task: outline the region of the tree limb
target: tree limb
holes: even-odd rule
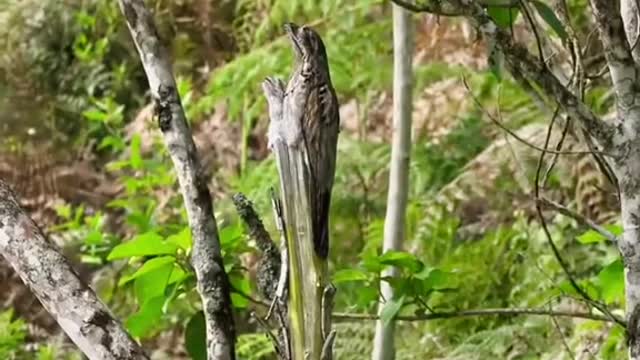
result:
[[[93,290],[82,281],[67,259],[47,239],[38,227],[20,207],[15,196],[6,183],[0,180],[0,251],[15,270],[25,284],[35,295],[44,307],[55,319],[69,337],[89,359],[96,360],[110,359],[117,360],[149,359],[142,349],[124,329],[119,321],[114,318],[107,307],[100,301]]]
[[[513,316],[526,315],[553,316],[579,318],[605,322],[618,322],[610,317],[591,313],[564,311],[556,311],[544,309],[528,308],[488,308],[486,309],[480,309],[445,312],[439,312],[414,316],[399,316],[395,317],[395,321],[405,321],[409,322],[456,318],[463,317],[486,316],[502,316],[509,315]],[[375,314],[361,314],[339,313],[333,313],[333,319],[337,322],[342,322],[368,320],[378,320],[379,316]],[[623,320],[617,319],[623,323]]]
[[[557,211],[563,215],[574,219],[581,224],[586,226],[590,228],[594,231],[598,233],[611,242],[617,245],[618,241],[618,237],[612,233],[596,223],[592,220],[579,214],[560,204],[547,198],[542,197],[537,200],[543,205],[547,207],[551,208]]]
[[[534,82],[548,96],[557,101],[567,114],[578,121],[600,145],[605,152],[613,146],[614,126],[603,121],[596,115],[568,89],[562,84],[546,65],[533,56],[523,45],[514,42],[510,34],[496,25],[477,0],[426,0],[421,2],[422,6],[416,11],[435,12],[441,8],[458,9],[454,14],[467,17],[474,21],[481,32],[486,38],[494,42],[497,50],[504,55],[506,66],[518,82],[525,78]],[[406,1],[391,0],[402,7],[407,5]]]
[[[217,227],[213,211],[212,199],[207,186],[207,180],[199,161],[197,152],[178,93],[169,57],[159,38],[151,14],[146,8],[143,0],[119,0],[120,6],[138,51],[149,82],[151,93],[156,105],[159,126],[176,171],[188,217],[193,240],[193,249],[191,261],[196,273],[198,291],[201,297],[206,321],[208,358],[212,360],[235,360],[235,331],[230,294],[229,280],[224,270]]]

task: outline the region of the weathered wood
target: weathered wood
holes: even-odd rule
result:
[[[328,213],[335,169],[335,161],[339,121],[337,100],[331,83],[324,45],[318,34],[309,28],[288,24],[284,27],[289,34],[296,57],[297,65],[286,88],[280,79],[267,78],[263,84],[263,89],[269,105],[270,124],[269,131],[269,146],[276,158],[280,182],[288,256],[288,309],[292,359],[331,360],[331,343],[335,335],[331,335],[330,317],[332,293],[327,271],[327,260],[329,245]]]

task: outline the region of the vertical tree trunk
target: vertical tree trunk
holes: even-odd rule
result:
[[[411,20],[411,13],[403,8],[393,4],[394,75],[393,102],[393,134],[388,196],[385,222],[383,252],[401,249],[404,236],[405,216],[408,193],[410,148],[411,150],[412,79],[413,27]],[[380,319],[376,325],[376,330],[372,360],[389,360],[395,358],[394,339],[394,321],[386,325]],[[384,302],[394,298],[393,290],[386,281],[380,283],[381,298],[379,312],[384,308]],[[384,271],[383,276],[396,276],[396,269],[391,268]]]
[[[617,159],[614,168],[619,179],[622,222],[624,231],[618,245],[625,267],[625,296],[628,338],[629,342],[629,359],[634,360],[640,359],[640,179],[640,155],[636,150]],[[640,146],[639,141],[640,134],[634,134],[635,140],[630,140],[627,144],[632,143],[637,150]]]
[[[169,55],[160,40],[151,14],[143,0],[119,0],[120,7],[137,49],[149,83],[151,95],[155,103],[159,126],[176,172],[186,210],[193,241],[191,260],[197,279],[197,288],[201,299],[206,325],[207,356],[208,360],[235,360],[235,327],[230,292],[231,287],[222,260],[221,249],[211,195],[207,186],[207,181],[201,167],[198,155],[180,98],[173,73]]]

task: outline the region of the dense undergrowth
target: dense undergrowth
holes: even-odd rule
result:
[[[383,229],[389,150],[388,103],[380,100],[392,82],[390,5],[377,0],[342,1],[268,0],[207,1],[189,0],[171,2],[151,1],[163,36],[172,50],[182,98],[193,126],[212,120],[216,106],[224,103],[229,131],[241,134],[236,168],[211,169],[225,265],[235,290],[233,297],[239,320],[238,354],[244,359],[266,359],[274,357],[269,342],[249,316],[250,309],[265,310],[252,302],[255,249],[233,209],[229,196],[241,191],[254,201],[269,230],[273,230],[268,189],[278,183],[274,163],[259,140],[266,128],[265,105],[258,83],[268,74],[287,76],[291,63],[290,48],[281,36],[280,24],[286,21],[314,24],[326,42],[333,80],[343,106],[353,99],[359,111],[341,120],[357,124],[341,134],[332,207],[331,266],[338,289],[337,312],[374,312],[378,294],[379,270],[388,265],[400,266],[404,275],[393,283],[403,296],[387,307],[385,317],[467,309],[515,307],[589,309],[576,295],[548,245],[548,241],[524,200],[515,208],[510,190],[519,188],[508,171],[496,184],[478,184],[485,202],[501,204],[505,221],[490,226],[471,242],[460,238],[457,230],[463,220],[451,214],[433,219],[434,195],[464,171],[466,165],[501,135],[465,93],[466,101],[450,101],[422,92],[450,80],[458,93],[465,91],[460,80],[463,75],[480,101],[493,110],[500,100],[501,116],[511,128],[548,119],[515,84],[504,78],[500,83],[489,69],[450,62],[446,56],[423,56],[415,65],[415,95],[418,114],[421,106],[458,107],[435,118],[423,117],[432,129],[447,129],[442,136],[417,128],[411,160],[411,180],[406,246],[420,252],[379,255]],[[187,263],[191,242],[170,162],[161,142],[126,130],[146,100],[146,81],[114,0],[24,1],[0,0],[0,43],[4,51],[0,58],[0,111],[6,119],[0,125],[2,158],[26,149],[58,149],[62,152],[90,154],[91,163],[123,189],[101,209],[77,204],[56,205],[58,221],[48,225],[49,232],[80,253],[76,260],[89,268],[101,296],[147,348],[174,359],[189,353],[195,359],[202,358],[202,320],[192,271]],[[547,359],[582,358],[623,359],[624,339],[622,328],[595,321],[526,316],[490,316],[401,323],[397,337],[398,358],[443,359]],[[622,270],[614,248],[565,217],[549,217],[551,234],[579,282],[596,299],[615,309],[623,308]],[[53,359],[70,348],[41,338],[32,351],[25,322],[6,308],[0,316],[0,358]],[[374,322],[338,323],[337,359],[368,359]],[[418,15],[418,52],[438,48],[428,42],[447,26],[457,29],[457,20],[446,20],[439,28]],[[608,105],[604,87],[595,87],[589,94],[599,111]],[[206,19],[197,14],[213,12],[223,8],[222,14]],[[572,9],[584,10],[584,1],[572,1]],[[224,138],[209,139],[213,152]],[[457,36],[462,53],[469,44]],[[485,57],[483,51],[467,56]]]

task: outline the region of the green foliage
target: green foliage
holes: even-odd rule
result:
[[[100,0],[63,2],[47,0],[43,1],[12,1],[0,11],[0,47],[10,50],[0,60],[0,75],[7,87],[11,98],[18,103],[27,99],[37,99],[35,109],[43,109],[41,113],[50,132],[66,143],[72,138],[79,145],[86,145],[86,136],[97,136],[96,119],[89,119],[87,132],[80,116],[96,99],[111,98],[129,110],[139,105],[145,84],[138,80],[142,74],[136,61],[126,34],[120,31],[122,23],[119,9],[116,2]],[[24,112],[35,111],[32,107]],[[22,31],[10,31],[17,28]]]
[[[509,29],[512,27],[514,23],[517,19],[520,12],[519,8],[508,8],[500,6],[489,6],[487,10],[488,13],[497,25],[502,28]]]
[[[101,294],[135,337],[146,340],[171,327],[185,328],[184,346],[194,360],[204,358],[204,323],[190,263],[191,237],[173,169],[164,145],[154,142],[151,152],[144,152],[141,134],[125,137],[124,127],[141,102],[148,86],[114,0],[63,1],[12,1],[0,11],[0,44],[10,50],[0,57],[0,110],[36,98],[36,118],[82,147],[86,145],[109,162],[105,168],[124,191],[105,208],[95,212],[82,206],[63,205],[57,208],[61,223],[52,229],[80,246],[81,261],[102,269],[117,268],[115,276],[107,276]],[[460,220],[447,213],[429,219],[433,195],[465,171],[465,165],[491,144],[485,113],[465,108],[459,115],[458,125],[436,145],[428,139],[416,139],[410,158],[411,182],[406,231],[407,244],[420,244],[423,251],[378,253],[383,239],[390,146],[369,142],[346,133],[341,134],[331,213],[331,266],[334,282],[339,288],[336,311],[376,311],[381,280],[391,285],[397,295],[383,309],[383,320],[431,312],[490,307],[543,307],[558,298],[575,296],[555,258],[549,252],[547,240],[537,223],[505,206],[510,219],[483,232],[475,242],[462,243],[455,238]],[[333,81],[342,103],[354,98],[366,108],[373,95],[390,89],[392,73],[391,18],[386,1],[237,0],[232,29],[238,53],[212,72],[204,84],[193,69],[204,60],[190,57],[198,47],[197,40],[178,30],[176,8],[189,7],[191,2],[150,2],[175,56],[179,91],[190,120],[197,123],[220,102],[228,104],[229,120],[242,124],[241,171],[231,178],[215,177],[215,191],[241,191],[253,200],[268,229],[273,230],[268,188],[277,186],[277,173],[272,159],[249,159],[249,137],[267,117],[259,83],[268,75],[288,76],[294,56],[280,26],[286,21],[310,24],[320,32],[327,46]],[[550,320],[541,318],[492,317],[439,320],[427,323],[403,324],[398,327],[398,359],[421,358],[476,359],[495,358],[550,359],[564,349]],[[558,217],[549,223],[553,235],[582,287],[615,310],[623,307],[623,269],[616,253],[597,232],[580,233],[572,223]],[[477,97],[493,113],[499,105],[504,123],[513,129],[544,118],[525,93],[509,78],[496,79],[490,72],[475,73],[440,61],[415,65],[415,93],[437,81],[458,77],[463,73]],[[235,292],[231,296],[239,318],[254,307],[245,296],[254,294],[242,256],[254,251],[227,198],[216,196],[216,208],[225,267]],[[564,323],[572,347],[579,345],[583,331],[608,334],[598,357],[616,360],[624,350],[624,334],[619,328],[588,324]],[[237,345],[238,356],[244,359],[269,359],[275,354],[269,339],[244,321]],[[338,334],[338,339],[359,340],[341,359],[368,357],[373,323],[361,323]],[[0,328],[8,329],[0,338],[0,357],[8,359],[24,338],[24,325],[0,316]],[[607,86],[595,85],[586,98],[597,113],[605,113],[613,103]],[[567,33],[551,10],[540,1],[531,2],[551,30],[564,39]],[[518,17],[519,11],[489,7],[489,12],[500,27],[509,28]],[[568,2],[580,22],[586,0]],[[400,271],[398,278],[382,277],[380,271],[394,265]],[[40,359],[56,358],[55,350],[41,347]],[[619,235],[619,225],[607,228]],[[366,115],[357,124],[365,129]],[[486,202],[496,201],[489,193]]]
[[[255,333],[253,334],[243,334],[238,337],[236,347],[237,355],[248,360],[265,360],[274,356],[275,350],[272,343],[267,334]]]
[[[541,1],[534,0],[530,2],[534,5],[534,6],[540,15],[554,31],[561,39],[565,40],[569,37],[563,24],[557,17],[554,12],[548,5]]]
[[[0,357],[4,359],[12,359],[18,354],[21,346],[25,339],[27,334],[27,330],[25,322],[20,319],[14,319],[13,311],[8,310],[0,313]]]

